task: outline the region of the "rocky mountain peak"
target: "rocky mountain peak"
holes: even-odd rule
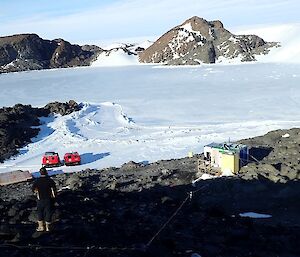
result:
[[[268,43],[258,36],[252,35],[235,35],[225,29],[221,21],[208,21],[200,17],[194,16],[183,23],[171,29],[162,36],[151,46],[139,54],[140,61],[146,63],[161,63],[173,65],[211,63],[221,62],[224,60],[238,59],[241,61],[254,61],[257,54],[267,54],[270,48],[276,45],[276,43]]]
[[[191,24],[193,29],[195,29],[196,31],[197,27],[202,26],[204,26],[208,24],[208,22],[204,19],[197,16],[194,16],[188,19],[183,23],[182,24],[182,25]]]
[[[192,17],[188,19],[183,23],[179,26],[184,26],[188,24],[190,24],[191,28],[196,31],[200,31],[209,27],[211,28],[220,29],[224,28],[222,22],[218,20],[214,21],[208,21],[202,18],[195,16]]]
[[[31,70],[54,68],[63,67],[85,66],[89,65],[96,57],[102,49],[94,46],[89,48],[88,46],[82,47],[78,45],[74,45],[62,39],[48,40],[43,39],[35,34],[20,34],[4,37],[0,37],[0,73],[5,72]]]

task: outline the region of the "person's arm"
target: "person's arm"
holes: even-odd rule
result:
[[[39,196],[38,188],[37,181],[37,180],[35,180],[32,186],[32,190],[35,195],[36,193],[37,198],[40,199]]]
[[[52,197],[55,198],[56,198],[57,194],[57,190],[55,182],[51,179],[51,189]]]
[[[32,192],[34,192],[34,194],[37,190],[37,181],[35,180],[32,186]]]

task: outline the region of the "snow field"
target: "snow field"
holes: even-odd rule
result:
[[[145,162],[184,157],[191,151],[195,153],[202,153],[204,145],[213,142],[233,141],[263,134],[271,130],[283,128],[299,127],[300,123],[299,103],[300,99],[300,64],[260,64],[256,63],[239,65],[206,65],[193,67],[138,66],[122,67],[80,68],[38,71],[4,74],[0,75],[0,87],[2,91],[0,101],[3,106],[11,106],[17,103],[30,104],[41,107],[51,101],[66,101],[73,99],[82,104],[82,110],[68,115],[43,118],[40,133],[33,143],[21,149],[21,154],[0,165],[0,173],[18,169],[34,171],[40,169],[42,156],[45,151],[57,151],[62,159],[65,152],[78,151],[82,156],[83,161],[81,166],[67,167],[63,166],[55,169],[55,172],[82,170],[86,168],[103,168],[113,166],[119,166],[128,161]]]

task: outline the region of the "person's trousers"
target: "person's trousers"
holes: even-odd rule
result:
[[[37,204],[37,208],[38,220],[48,222],[50,223],[52,218],[53,208],[53,204],[52,199],[46,200],[38,200]]]

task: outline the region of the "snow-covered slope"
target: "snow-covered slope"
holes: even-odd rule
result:
[[[138,57],[137,55],[139,51],[143,50],[149,47],[152,43],[151,41],[143,41],[145,42],[133,44],[115,43],[107,46],[103,48],[105,50],[100,54],[99,54],[97,58],[91,65],[92,67],[103,66],[118,66],[137,65],[139,64]]]
[[[146,40],[139,43],[114,43],[107,45],[103,47],[101,47],[105,50],[109,50],[107,51],[118,48],[123,48],[128,50],[132,52],[132,53],[136,53],[140,50],[138,49],[146,49],[153,44],[153,42],[149,40]]]
[[[91,65],[92,67],[107,66],[120,66],[135,65],[139,64],[136,54],[127,51],[126,49],[122,48],[116,48],[109,50],[105,51],[98,55],[97,60],[92,63]]]
[[[75,167],[63,167],[56,170],[74,171],[89,168],[100,168],[112,166],[118,166],[127,161],[150,162],[162,159],[167,159],[187,156],[189,151],[202,152],[204,145],[214,141],[221,142],[229,139],[234,140],[263,134],[270,130],[300,126],[300,64],[264,64],[254,63],[241,65],[206,65],[194,67],[141,66],[65,69],[4,74],[0,75],[0,104],[6,106],[11,106],[17,103],[29,103],[35,106],[40,106],[54,100],[63,101],[73,99],[79,102],[85,101],[82,110],[63,117],[57,116],[43,120],[42,131],[33,143],[22,149],[19,156],[0,165],[0,172],[18,169],[36,170],[40,167],[42,154],[46,151],[58,151],[61,156],[66,152],[77,150],[83,156],[83,165]]]
[[[251,34],[255,33],[268,41],[275,41],[280,43],[281,47],[271,49],[269,55],[262,55],[256,56],[257,60],[261,62],[294,62],[300,63],[300,23],[294,23],[292,24],[284,24],[278,25],[260,26],[246,29],[238,30],[237,33],[247,34]]]

